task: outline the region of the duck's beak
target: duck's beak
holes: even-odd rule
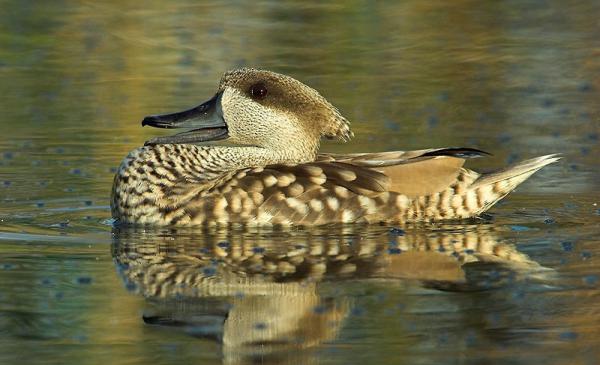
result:
[[[142,122],[142,126],[148,125],[153,127],[162,128],[185,128],[190,130],[170,136],[158,137],[146,141],[144,145],[167,144],[189,144],[201,142],[220,140],[228,137],[228,133],[227,126],[223,117],[221,105],[222,92],[219,92],[210,100],[194,108],[180,112],[161,115],[154,115],[145,117]]]

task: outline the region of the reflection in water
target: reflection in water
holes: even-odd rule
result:
[[[406,231],[398,229],[342,226],[302,231],[230,230],[149,230],[145,228],[114,228],[113,255],[127,288],[147,298],[143,320],[148,324],[177,328],[192,336],[214,339],[222,343],[225,360],[235,362],[245,356],[274,355],[284,350],[308,348],[334,339],[353,304],[343,295],[321,295],[318,283],[357,280],[386,280],[408,284],[414,283],[445,290],[485,290],[521,278],[524,273],[530,278],[549,273],[510,244],[498,242],[491,224],[457,226],[445,225],[433,230],[410,229]]]

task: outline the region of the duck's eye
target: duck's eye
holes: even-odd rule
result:
[[[257,84],[253,84],[250,88],[250,94],[253,98],[257,99],[261,99],[265,97],[266,96],[268,92],[266,86],[262,83],[255,83]]]

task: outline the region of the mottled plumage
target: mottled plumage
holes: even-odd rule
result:
[[[559,159],[554,155],[544,156],[519,163],[496,172],[482,175],[462,167],[466,159],[483,155],[481,151],[463,148],[428,149],[419,151],[348,154],[317,154],[320,137],[335,137],[345,140],[351,137],[349,124],[332,105],[314,90],[292,78],[267,71],[242,69],[226,73],[214,98],[200,106],[181,113],[147,117],[143,124],[166,128],[186,127],[193,130],[171,137],[160,137],[133,151],[125,158],[115,177],[111,204],[113,217],[124,223],[185,226],[239,223],[257,225],[316,225],[340,222],[407,222],[470,218],[481,214],[542,167]],[[235,146],[200,146],[191,143],[224,138]]]

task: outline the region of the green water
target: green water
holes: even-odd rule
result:
[[[596,364],[600,362],[600,30],[598,1],[532,1],[348,2],[344,5],[302,1],[222,2],[75,2],[0,1],[0,363],[101,364],[195,363],[384,364],[464,364],[495,363]],[[334,152],[376,151],[449,146],[476,147],[494,154],[468,166],[487,171],[516,160],[552,153],[563,153],[563,161],[543,169],[490,211],[490,221],[403,227],[403,231],[390,231],[391,226],[334,227],[299,231],[229,231],[122,229],[111,227],[109,197],[114,169],[127,152],[162,132],[140,127],[144,115],[185,109],[211,97],[223,71],[240,66],[256,66],[289,74],[320,90],[352,123],[356,138],[348,144],[324,143],[323,150]]]

